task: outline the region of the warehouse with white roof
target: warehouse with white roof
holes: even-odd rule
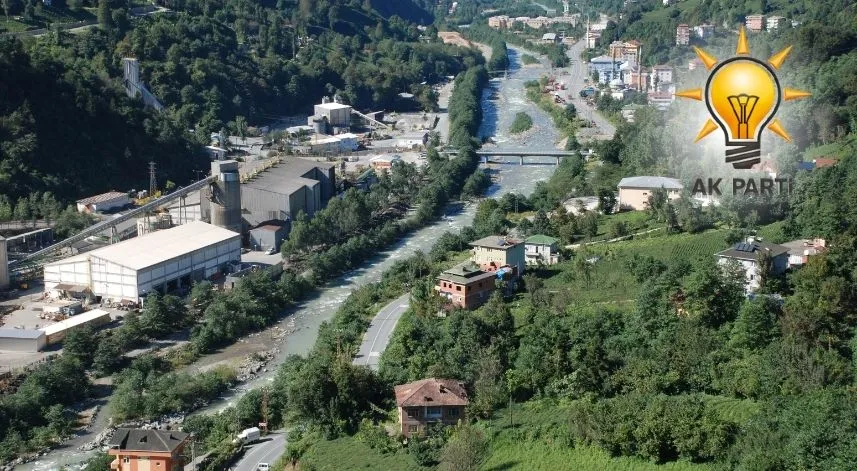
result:
[[[57,285],[62,283],[86,286],[97,296],[113,301],[128,300],[137,301],[151,291],[169,292],[215,275],[231,263],[240,262],[241,237],[238,233],[199,221],[194,221],[174,228],[159,231],[45,265],[44,270],[45,291],[49,292]]]

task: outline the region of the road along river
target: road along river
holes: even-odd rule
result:
[[[261,374],[197,413],[211,413],[232,405],[246,390],[263,386],[273,380],[278,366],[291,354],[306,355],[315,342],[320,325],[331,318],[339,307],[355,288],[381,280],[381,274],[397,261],[408,257],[419,250],[427,252],[444,232],[454,232],[471,224],[475,213],[475,205],[467,205],[463,209],[448,214],[434,223],[408,235],[388,250],[380,253],[365,263],[361,268],[352,271],[320,288],[318,295],[306,301],[280,323],[279,328],[285,328],[290,332],[279,339],[280,351]],[[491,138],[494,144],[486,144],[485,149],[509,151],[518,150],[556,150],[557,133],[549,116],[525,98],[524,82],[537,79],[550,71],[547,61],[521,68],[520,57],[522,50],[510,46],[509,53],[511,63],[508,78],[492,80],[484,92],[482,101],[483,121],[479,131],[480,137]],[[511,157],[508,165],[494,165],[495,184],[488,190],[488,196],[497,197],[510,192],[528,194],[533,191],[536,182],[546,180],[553,172],[555,159],[550,157],[543,159],[528,157],[528,164],[519,167],[517,158]],[[58,469],[63,466],[69,469],[80,469],[80,464],[98,452],[82,452],[70,447],[53,451],[38,460],[20,466],[16,469],[40,471]],[[533,128],[517,136],[510,135],[508,131],[516,112],[526,112],[533,118]]]

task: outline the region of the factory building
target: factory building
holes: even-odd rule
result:
[[[324,97],[322,103],[314,106],[314,114],[308,118],[307,124],[315,129],[316,132],[323,134],[337,134],[340,132],[347,132],[351,124],[351,117],[352,107],[338,102],[338,97],[334,97],[332,102],[326,97]]]
[[[40,329],[44,334],[45,344],[52,345],[63,341],[63,340],[70,331],[86,326],[97,327],[104,325],[110,322],[110,314],[105,310],[95,309],[84,313],[72,316],[62,321],[47,326]]]
[[[127,193],[112,191],[107,193],[101,194],[78,200],[77,201],[77,208],[79,212],[102,212],[125,207],[131,203],[130,199]]]
[[[301,211],[310,216],[325,206],[335,193],[335,165],[298,159],[293,159],[283,164],[279,164],[268,169],[241,185],[241,197],[243,208],[243,217],[251,228],[270,220],[284,221],[294,218]]]
[[[233,160],[215,161],[211,163],[211,174],[217,178],[210,186],[200,192],[202,219],[208,221],[215,226],[227,229],[234,232],[241,233],[243,228],[241,214],[241,187],[238,162]]]
[[[241,234],[199,221],[194,221],[174,228],[159,231],[45,265],[44,270],[44,280],[45,292],[49,292],[57,285],[63,283],[88,287],[94,295],[111,300],[130,300],[136,302],[151,291],[170,292],[179,288],[188,287],[194,282],[209,278],[223,270],[228,264],[240,261],[241,249]]]
[[[281,245],[283,241],[287,236],[290,230],[290,226],[289,222],[285,222],[269,221],[249,231],[249,237],[252,249],[263,251],[279,251]]]
[[[46,339],[45,332],[41,330],[33,329],[0,328],[0,351],[5,352],[27,352],[34,353],[43,349],[46,344]]]

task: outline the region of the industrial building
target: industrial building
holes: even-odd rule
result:
[[[110,192],[101,194],[78,200],[76,203],[78,212],[102,212],[122,208],[131,203],[130,199],[127,193],[112,191]]]
[[[169,292],[182,287],[188,287],[193,282],[208,278],[222,271],[228,264],[240,261],[241,249],[241,234],[199,221],[194,221],[183,225],[149,234],[45,265],[44,270],[45,292],[49,292],[60,283],[87,286],[95,296],[111,300],[129,300],[137,302],[150,291]]]
[[[243,228],[241,214],[242,196],[238,162],[233,160],[215,161],[211,163],[211,175],[217,178],[212,184],[200,192],[200,207],[203,220],[209,221],[212,225],[227,229],[234,232],[241,233]]]
[[[95,309],[90,311],[70,317],[62,321],[52,324],[40,329],[44,333],[45,345],[52,345],[63,341],[67,334],[72,330],[86,326],[97,327],[104,325],[110,322],[110,314],[105,310]]]
[[[332,103],[326,96],[321,103],[314,106],[314,114],[308,118],[307,124],[313,127],[317,133],[324,134],[338,134],[337,131],[346,132],[350,129],[352,107],[344,104],[338,103],[337,96]]]
[[[267,221],[285,221],[294,218],[301,211],[310,216],[325,206],[335,192],[335,164],[308,161],[301,159],[293,159],[285,163],[277,165],[268,169],[241,185],[241,199],[243,207],[243,218],[250,227],[255,227]]]
[[[29,352],[34,353],[42,350],[46,344],[46,337],[44,331],[36,329],[28,329],[0,328],[0,351],[9,352]]]
[[[279,251],[280,246],[287,236],[290,230],[290,223],[287,221],[283,222],[271,221],[249,231],[250,246],[256,250],[265,251]]]

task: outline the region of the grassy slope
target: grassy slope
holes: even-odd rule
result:
[[[401,450],[396,453],[382,454],[363,443],[356,440],[352,437],[344,437],[329,441],[324,440],[317,442],[301,460],[303,465],[311,464],[312,468],[321,471],[358,470],[376,470],[405,471],[426,469],[416,465],[411,457]]]
[[[514,427],[510,427],[508,409],[500,411],[496,418],[485,423],[486,429],[491,439],[491,449],[489,457],[482,469],[495,471],[504,470],[542,470],[546,471],[561,470],[610,470],[623,471],[708,470],[707,466],[682,462],[676,462],[659,465],[638,459],[622,457],[612,457],[598,448],[580,445],[571,447],[562,442],[562,436],[567,427],[565,409],[562,405],[551,402],[533,401],[516,405],[513,411]]]
[[[698,234],[683,234],[667,235],[660,231],[641,236],[633,240],[602,244],[589,245],[582,249],[586,257],[598,257],[589,282],[574,272],[573,261],[565,261],[550,269],[546,284],[552,290],[567,290],[573,293],[573,299],[578,303],[599,303],[622,304],[631,303],[636,297],[638,287],[627,267],[627,261],[634,255],[648,255],[668,263],[680,259],[692,262],[700,258],[711,257],[717,252],[727,247],[725,230],[711,230]],[[609,220],[628,220],[632,223],[642,224],[643,220],[629,213],[607,217],[603,226],[609,227]]]

